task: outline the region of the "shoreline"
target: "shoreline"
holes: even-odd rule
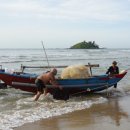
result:
[[[23,124],[25,125],[15,128],[13,129],[15,130],[37,130],[35,129],[41,130],[45,129],[46,130],[51,130],[49,129],[58,130],[87,130],[85,129],[92,130],[103,129],[108,130],[112,129],[113,130],[123,130],[121,129],[129,130],[130,126],[130,95],[125,95],[127,96],[120,97],[108,98],[108,101],[104,103],[100,104],[95,104],[89,108],[88,109],[80,110],[71,113],[60,115],[62,116],[57,116],[50,118],[44,119],[31,123]]]

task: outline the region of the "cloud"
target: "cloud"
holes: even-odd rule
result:
[[[67,20],[88,20],[111,21],[130,20],[130,9],[128,8],[130,3],[130,0],[84,0],[10,0],[3,0],[5,1],[1,0],[0,3],[0,15],[4,14],[6,16],[28,17],[35,16],[35,17],[44,18],[54,19]]]

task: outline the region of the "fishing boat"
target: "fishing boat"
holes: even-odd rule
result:
[[[107,89],[111,87],[122,79],[127,73],[127,71],[123,71],[122,73],[118,74],[117,74],[113,76],[112,77],[106,74],[102,75],[95,75],[97,76],[92,75],[92,73],[91,71],[91,75],[89,78],[81,79],[66,79],[56,78],[57,81],[59,85],[61,85],[63,88],[63,90],[67,90],[68,93],[73,95],[73,94],[77,93],[81,93],[83,92],[87,93],[101,91]],[[29,92],[36,93],[37,89],[35,83],[35,79],[36,79],[38,75],[37,74],[29,73],[25,73],[24,70],[25,66],[22,66],[22,71],[20,72],[12,72],[14,73],[7,72],[3,69],[1,67],[0,72],[0,80],[5,84],[8,86],[12,87],[16,89],[18,89]],[[54,87],[50,84],[48,84],[47,87],[49,92],[52,93],[53,93]],[[88,65],[90,66],[90,68],[95,66],[93,65]],[[28,68],[27,65],[26,68]],[[35,68],[37,67],[32,67]],[[45,66],[44,68],[46,68]]]

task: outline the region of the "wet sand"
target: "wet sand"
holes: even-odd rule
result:
[[[109,100],[104,103],[95,105],[94,105],[88,109],[77,111],[59,116],[41,120],[33,123],[29,123],[22,126],[14,129],[15,130],[102,130],[130,130],[130,95],[125,95],[125,96],[110,98],[107,99]]]

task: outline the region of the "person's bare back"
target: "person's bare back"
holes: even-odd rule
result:
[[[43,74],[39,76],[38,75],[38,79],[42,80],[46,86],[47,83],[48,84],[57,85],[56,80],[53,73],[52,72],[48,72],[48,73]]]
[[[47,94],[47,90],[46,85],[48,84],[52,84],[53,87],[60,87],[58,88],[62,89],[62,87],[58,85],[57,80],[56,82],[55,75],[57,74],[57,70],[55,68],[53,69],[49,72],[41,75],[37,77],[36,81],[36,85],[38,89],[37,92],[37,93],[34,98],[35,101],[37,101],[42,93],[43,88],[44,90],[44,94],[46,95]]]

